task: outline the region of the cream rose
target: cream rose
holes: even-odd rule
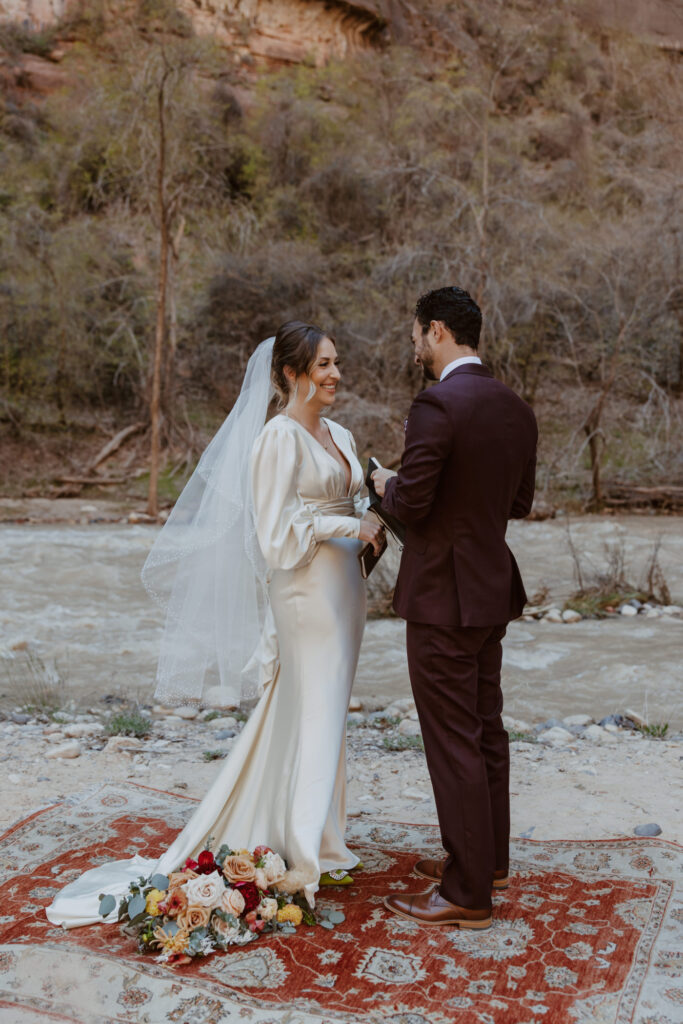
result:
[[[180,929],[189,932],[196,928],[204,927],[208,925],[211,915],[211,908],[205,906],[189,905],[177,915],[176,921]]]
[[[264,891],[268,889],[269,887],[265,871],[261,868],[257,868],[255,872],[254,883],[260,890]]]
[[[274,885],[282,881],[286,872],[286,867],[285,863],[280,855],[271,851],[262,858],[264,862],[263,866],[268,886]]]
[[[267,922],[271,920],[277,914],[278,908],[277,900],[272,898],[264,898],[259,905],[257,909],[257,913],[261,919]]]
[[[223,867],[223,873],[229,882],[233,884],[254,881],[256,870],[253,862],[250,857],[243,855],[233,855],[226,858]]]
[[[198,876],[188,881],[185,887],[185,892],[190,905],[206,907],[211,909],[219,906],[221,902],[225,888],[222,876],[215,870],[212,874]]]
[[[243,913],[246,905],[245,900],[241,892],[236,889],[225,889],[220,906],[221,910],[238,917]]]

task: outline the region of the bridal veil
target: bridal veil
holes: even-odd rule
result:
[[[208,684],[219,688],[212,691],[212,703],[232,705],[259,693],[262,671],[257,652],[268,622],[269,606],[266,579],[267,570],[256,536],[250,480],[250,460],[254,443],[265,423],[269,404],[275,392],[270,375],[274,336],[261,343],[249,360],[241,392],[230,413],[204,453],[155,542],[143,568],[141,577],[148,592],[167,610],[157,673],[156,698],[169,706],[200,701]]]

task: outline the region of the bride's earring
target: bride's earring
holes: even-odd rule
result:
[[[315,383],[311,380],[308,394],[305,400],[306,403],[310,402],[314,395],[316,391],[316,387]]]

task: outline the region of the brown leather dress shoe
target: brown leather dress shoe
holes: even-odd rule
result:
[[[417,862],[413,870],[419,876],[438,883],[442,878],[445,861],[433,859],[424,859]],[[506,869],[494,870],[494,874],[492,886],[494,890],[503,890],[508,888],[509,884],[509,874]]]
[[[422,925],[435,926],[453,926],[462,929],[488,929],[492,923],[491,911],[463,908],[451,903],[441,896],[436,887],[426,893],[409,895],[390,895],[384,898],[384,905],[395,914]]]

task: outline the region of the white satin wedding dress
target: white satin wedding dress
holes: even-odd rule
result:
[[[236,849],[266,844],[284,857],[290,867],[302,873],[308,900],[312,905],[322,872],[355,867],[359,859],[345,846],[345,733],[347,709],[365,621],[366,593],[357,558],[363,475],[351,433],[335,422],[327,421],[334,442],[348,464],[347,470],[299,423],[280,414],[266,424],[255,443],[252,459],[252,484],[258,541],[270,571],[269,591],[272,612],[259,650],[265,689],[210,789],[170,848],[158,860],[140,856],[95,867],[64,888],[46,911],[49,921],[70,928],[102,921],[98,914],[100,893],[122,896],[137,877],[172,871],[201,850],[208,835],[214,836],[214,849],[225,843]],[[116,920],[116,910],[106,920]]]

